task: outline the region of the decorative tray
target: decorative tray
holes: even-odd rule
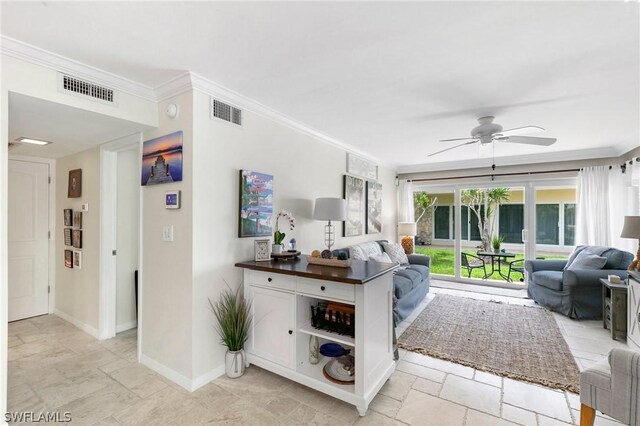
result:
[[[315,257],[307,256],[307,260],[309,264],[313,264],[327,266],[346,268],[350,267],[351,263],[351,259],[344,260],[332,259],[328,259]]]
[[[276,253],[271,253],[271,257],[276,260],[286,260],[296,258],[302,253],[299,251],[294,252],[290,252],[286,251],[288,252]]]
[[[330,381],[337,384],[346,385],[353,384],[355,380],[354,363],[354,358],[350,354],[342,357],[332,359],[324,366],[323,371],[324,376]]]

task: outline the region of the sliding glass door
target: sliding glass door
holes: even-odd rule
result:
[[[574,248],[575,244],[576,196],[576,187],[572,185],[565,186],[540,186],[535,188],[535,257],[552,259],[559,258],[566,259]]]
[[[421,191],[416,191],[414,196],[415,214],[418,230],[416,252],[431,256],[431,273],[449,277],[455,277],[454,246],[456,228],[455,223],[455,195],[454,190],[447,189],[433,190],[428,189]]]

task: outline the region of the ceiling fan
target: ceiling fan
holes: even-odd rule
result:
[[[492,115],[478,118],[479,125],[471,130],[471,138],[460,138],[439,140],[442,142],[464,141],[463,143],[429,154],[429,157],[460,147],[477,143],[484,144],[495,142],[501,142],[527,144],[541,146],[549,146],[556,142],[556,138],[548,138],[525,136],[520,135],[540,132],[545,130],[543,128],[535,126],[527,126],[506,130],[499,124],[493,122],[494,118]]]

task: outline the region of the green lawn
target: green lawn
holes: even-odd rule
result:
[[[446,248],[422,246],[418,246],[414,249],[416,253],[428,255],[431,259],[430,271],[434,274],[449,275],[454,276],[454,252],[453,248]],[[484,273],[481,268],[472,270],[471,278],[483,279]],[[501,267],[502,274],[508,276],[509,264],[503,260]],[[519,282],[522,277],[520,273],[512,271],[511,277],[514,282]],[[545,255],[544,259],[566,259],[567,256],[555,255]],[[489,278],[494,280],[507,281],[498,274],[496,263],[496,272]],[[461,269],[461,276],[466,278],[468,273],[465,267]],[[516,254],[515,259],[511,258],[508,262],[523,258],[523,254]],[[491,273],[491,266],[490,262],[486,262],[487,273]],[[475,250],[464,250],[464,253],[475,254]],[[515,266],[523,267],[525,263],[521,262]]]

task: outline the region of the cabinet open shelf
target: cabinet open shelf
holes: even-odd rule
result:
[[[319,329],[312,327],[310,323],[306,323],[299,328],[298,331],[308,335],[312,335],[341,344],[352,347],[355,347],[355,339],[349,336],[343,335],[328,331]]]
[[[307,362],[298,365],[298,372],[306,376],[331,386],[338,390],[350,393],[355,393],[355,384],[346,385],[338,384],[333,382],[329,380],[324,376],[323,370],[324,366],[333,358],[321,357],[320,362],[315,365],[310,364]]]

